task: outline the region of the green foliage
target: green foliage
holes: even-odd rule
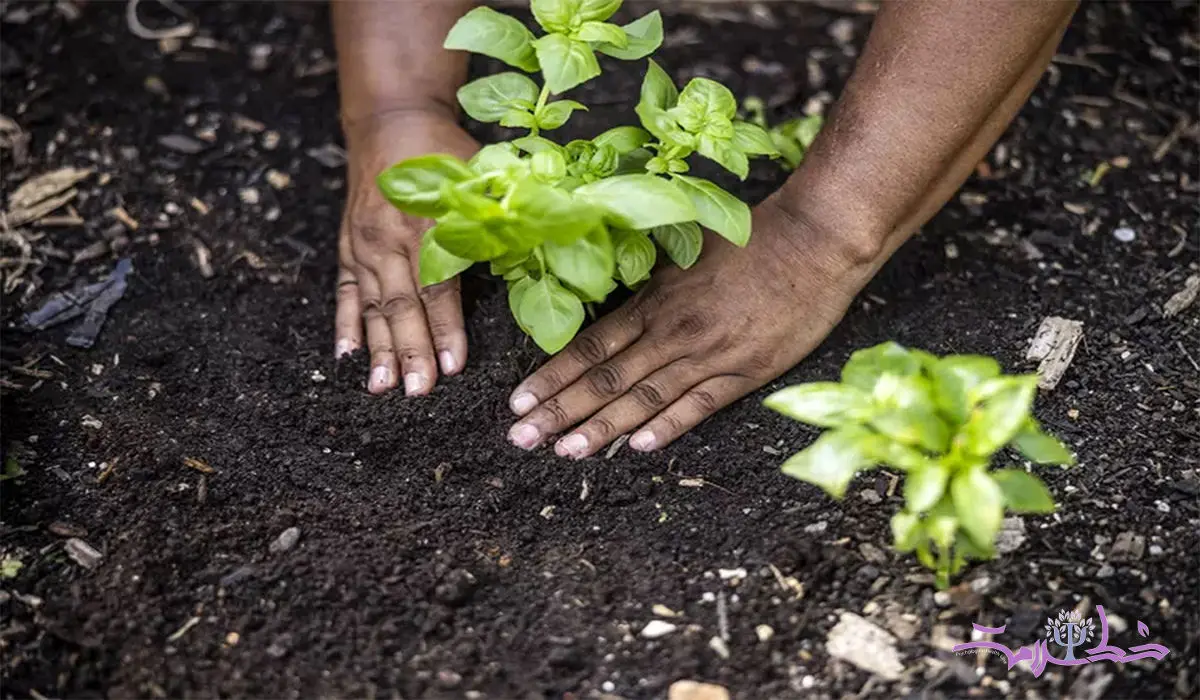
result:
[[[5,556],[0,562],[0,578],[5,579],[12,579],[17,577],[20,571],[24,566],[23,562],[10,556]]]
[[[788,387],[771,394],[764,402],[767,407],[801,422],[827,429],[815,442],[783,463],[783,473],[816,485],[840,500],[857,472],[884,464],[904,473],[904,509],[893,516],[891,523],[894,545],[900,552],[915,552],[922,563],[936,570],[939,587],[945,587],[968,559],[989,559],[1006,510],[1018,513],[1052,513],[1056,505],[1039,478],[1019,468],[988,470],[995,453],[1009,445],[1034,463],[1072,465],[1075,459],[1063,444],[1043,431],[1030,412],[1036,388],[1036,376],[1005,376],[995,359],[977,356],[935,356],[890,342],[853,353],[841,372],[841,382],[818,382]]]
[[[816,138],[823,124],[823,117],[814,115],[790,119],[774,126],[769,125],[765,115],[765,106],[760,99],[751,97],[744,101],[742,108],[748,114],[746,123],[758,128],[762,133],[746,131],[735,135],[735,141],[744,152],[767,155],[777,154],[779,164],[786,170],[795,170],[803,160],[809,148]],[[752,151],[751,148],[764,148],[769,142],[771,151]],[[761,141],[764,133],[767,141]]]
[[[571,99],[550,99],[601,75],[598,54],[622,60],[640,60],[652,54],[663,41],[663,21],[657,10],[623,26],[609,22],[623,0],[531,0],[530,6],[541,33],[539,37],[514,18],[483,6],[466,13],[451,30],[443,46],[490,56],[520,70],[480,78],[460,88],[457,99],[471,119],[529,131],[508,142],[486,145],[468,162],[437,154],[413,158],[392,166],[378,176],[378,187],[401,212],[437,221],[425,235],[420,252],[420,283],[425,286],[446,281],[476,263],[488,262],[491,272],[508,282],[510,309],[519,326],[544,350],[554,354],[573,338],[583,322],[586,304],[602,302],[620,283],[632,289],[648,280],[662,249],[671,262],[686,269],[695,263],[702,249],[702,225],[741,247],[750,237],[750,208],[710,181],[686,175],[690,155],[700,154],[745,179],[750,156],[781,157],[769,133],[760,126],[737,119],[734,94],[715,81],[698,77],[679,90],[661,66],[649,60],[636,111],[642,125],[613,128],[591,139],[559,144],[543,134],[561,127],[586,106]],[[543,85],[523,73],[541,73]]]

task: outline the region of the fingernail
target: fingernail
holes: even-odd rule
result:
[[[631,448],[635,450],[644,452],[654,450],[656,443],[656,439],[653,433],[648,430],[641,430],[636,433],[629,439],[628,443]]]
[[[426,389],[426,379],[424,375],[419,373],[413,372],[405,375],[404,380],[404,384],[406,395],[410,396],[421,393]]]
[[[558,441],[555,447],[555,452],[561,457],[581,458],[588,448],[588,441],[585,435],[574,433]]]
[[[381,389],[385,388],[390,384],[391,378],[391,373],[389,368],[385,366],[378,366],[372,369],[370,377],[369,386],[372,389]]]
[[[337,340],[335,347],[335,359],[339,359],[349,354],[354,350],[354,346],[351,340],[344,338]]]
[[[528,392],[521,392],[513,397],[510,402],[511,410],[518,415],[524,415],[536,407],[538,400],[535,396]]]
[[[540,434],[537,428],[528,424],[517,424],[510,430],[509,439],[516,446],[526,450],[531,449],[537,444],[540,438]]]
[[[438,356],[441,369],[443,373],[448,374],[454,373],[458,367],[456,359],[452,353],[447,350],[442,350]]]

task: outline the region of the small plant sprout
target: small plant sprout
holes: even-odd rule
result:
[[[378,184],[385,197],[402,212],[436,220],[423,239],[419,264],[421,285],[442,283],[477,262],[489,262],[491,273],[507,280],[510,309],[519,326],[547,353],[557,353],[575,336],[584,319],[586,305],[603,301],[619,282],[632,290],[649,278],[661,248],[676,265],[688,269],[700,255],[703,225],[739,247],[749,242],[751,214],[747,205],[710,181],[689,175],[688,157],[698,153],[745,179],[750,156],[779,156],[776,146],[763,127],[736,119],[737,103],[731,91],[711,79],[695,78],[680,91],[661,66],[649,61],[636,112],[643,126],[620,126],[592,138],[560,144],[546,137],[587,106],[558,96],[601,74],[597,53],[625,61],[648,57],[663,41],[662,19],[656,10],[622,27],[608,22],[623,0],[531,0],[532,13],[545,34],[538,38],[517,19],[483,6],[470,11],[451,28],[444,47],[487,55],[518,69],[478,79],[459,89],[458,99],[466,114],[476,120],[527,131],[511,141],[484,146],[468,163],[448,155],[427,155],[400,162],[379,175]],[[527,75],[541,71],[542,85]]]
[[[783,473],[819,486],[835,498],[842,498],[851,480],[860,471],[884,464],[903,473],[905,508],[892,517],[891,526],[896,550],[915,553],[922,564],[936,571],[938,588],[946,588],[968,559],[982,560],[994,557],[994,544],[1006,509],[1016,513],[1051,513],[1056,506],[1044,483],[1022,468],[988,469],[994,455],[1008,445],[1035,464],[1073,465],[1073,456],[1059,441],[1045,433],[1030,413],[1037,385],[1037,375],[1003,375],[995,359],[981,356],[936,356],[889,342],[854,353],[841,371],[841,382],[819,382],[788,387],[769,396],[764,405],[797,421],[828,429],[815,442],[783,463]]]
[[[780,155],[777,161],[787,170],[795,170],[803,160],[823,125],[823,118],[819,115],[814,115],[790,119],[774,126],[770,126],[766,118],[766,109],[762,100],[756,97],[750,97],[743,102],[742,107],[747,116],[748,121],[766,130],[773,145]]]

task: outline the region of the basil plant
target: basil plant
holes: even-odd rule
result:
[[[688,269],[700,255],[703,225],[739,247],[747,244],[751,231],[750,207],[710,181],[689,175],[688,157],[698,153],[745,179],[750,156],[781,156],[765,128],[736,118],[737,103],[731,91],[714,80],[694,78],[681,91],[661,67],[649,60],[636,111],[642,126],[620,126],[590,139],[559,144],[546,136],[587,106],[558,96],[601,74],[597,53],[625,61],[647,58],[663,41],[662,19],[656,10],[622,27],[608,22],[623,0],[531,0],[532,13],[545,34],[537,37],[519,20],[484,6],[471,10],[453,26],[443,46],[490,56],[518,69],[478,79],[459,89],[458,101],[471,119],[523,130],[524,134],[510,141],[485,146],[468,162],[443,154],[425,155],[395,164],[377,177],[384,196],[402,212],[436,220],[422,240],[419,263],[421,285],[439,284],[481,261],[507,281],[510,309],[520,327],[547,353],[556,353],[572,339],[583,323],[586,305],[603,301],[619,283],[633,289],[648,279],[661,248],[675,265]],[[541,72],[541,85],[530,75]]]
[[[1035,464],[1072,465],[1074,456],[1056,439],[1046,434],[1030,413],[1037,386],[1037,375],[1002,375],[1000,365],[990,357],[961,355],[938,357],[889,342],[853,353],[841,372],[841,382],[818,382],[788,387],[770,395],[764,405],[793,419],[828,430],[805,449],[789,458],[781,467],[785,474],[821,487],[834,498],[842,499],[851,480],[861,471],[884,464],[903,473],[904,508],[890,520],[895,548],[902,552],[915,552],[919,560],[937,573],[937,585],[944,589],[969,559],[982,560],[994,557],[994,545],[1006,509],[1016,513],[1051,513],[1056,508],[1052,497],[1039,478],[1021,468],[990,469],[995,453],[1008,445]]]

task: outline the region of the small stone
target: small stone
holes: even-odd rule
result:
[[[854,38],[854,22],[848,18],[840,18],[829,25],[827,31],[829,35],[840,45],[850,44]]]
[[[941,590],[934,593],[934,602],[940,607],[948,607],[952,602],[952,595],[947,591]]]
[[[1015,551],[1023,544],[1026,538],[1024,520],[1019,516],[1011,516],[1004,519],[1000,530],[997,534],[997,538],[995,548],[998,553],[1005,554]]]
[[[1121,242],[1128,243],[1134,241],[1136,238],[1136,233],[1132,228],[1126,227],[1120,227],[1113,230],[1112,234],[1115,239]]]
[[[437,682],[439,686],[444,689],[452,689],[456,688],[462,683],[462,675],[450,669],[444,669],[437,672]]]
[[[1105,563],[1097,570],[1095,576],[1098,578],[1110,578],[1115,572],[1115,568],[1111,564]]]
[[[272,188],[279,190],[283,190],[290,186],[291,182],[290,176],[286,173],[273,169],[269,169],[265,175],[265,178]]]
[[[298,527],[289,527],[280,534],[269,546],[269,550],[272,554],[276,554],[286,552],[296,545],[300,537],[301,532]]]
[[[723,580],[739,579],[743,579],[747,577],[747,572],[745,568],[738,567],[740,568],[728,569],[719,569],[718,572],[719,577]]]
[[[264,149],[269,151],[275,149],[278,145],[281,139],[280,134],[276,131],[271,130],[264,133],[261,140],[261,144]]]
[[[160,145],[170,150],[186,154],[196,154],[206,149],[207,145],[200,141],[184,135],[178,134],[170,134],[172,135],[160,136],[157,140]]]
[[[804,675],[801,680],[801,687],[807,689],[812,688],[815,683],[815,678],[811,675]]]
[[[84,568],[88,570],[94,570],[101,562],[103,555],[86,542],[76,537],[72,537],[66,541],[64,546],[66,552],[71,559]]]
[[[804,527],[804,532],[808,534],[818,534],[824,532],[828,525],[827,521],[822,520]]]
[[[1150,555],[1155,557],[1160,556],[1164,553],[1164,549],[1158,544],[1151,544],[1148,549]]]
[[[957,259],[960,254],[959,250],[956,244],[952,242],[946,243],[944,248],[947,259]]]
[[[982,576],[971,581],[970,586],[974,592],[985,595],[991,593],[994,589],[993,582],[991,578],[987,576]]]
[[[260,195],[257,189],[248,187],[239,190],[239,199],[244,203],[252,205],[258,204],[260,201]]]
[[[678,617],[682,614],[662,604],[654,604],[651,609],[652,613],[660,617]]]
[[[1169,513],[1171,509],[1169,504],[1167,502],[1160,500],[1156,500],[1155,503],[1156,509],[1160,512],[1165,513]]]
[[[870,504],[878,504],[882,502],[882,498],[878,492],[874,489],[864,489],[859,492],[860,499]]]
[[[1126,531],[1118,534],[1109,552],[1109,560],[1115,563],[1130,562],[1140,560],[1144,554],[1145,544],[1145,538],[1131,531]]]
[[[709,642],[709,648],[711,649],[719,656],[723,659],[728,659],[730,656],[730,651],[726,642],[719,636],[713,636]]]
[[[81,420],[82,427],[95,430],[100,430],[103,426],[102,421],[90,415],[84,415]]]
[[[292,636],[286,633],[276,638],[266,650],[266,653],[273,658],[278,659],[282,658],[289,653],[292,642]]]
[[[774,636],[775,632],[771,626],[764,624],[758,624],[755,629],[756,635],[760,642],[767,642]]]
[[[1126,620],[1115,613],[1111,613],[1106,610],[1105,616],[1111,629],[1118,634],[1125,632],[1128,628],[1128,624]]]
[[[680,680],[673,683],[668,690],[668,700],[730,700],[731,696],[728,690],[723,686],[691,680]]]
[[[865,542],[859,545],[859,552],[865,560],[878,564],[884,564],[887,560],[887,556],[882,549],[871,543]]]
[[[322,374],[319,370],[313,370],[311,374],[311,380],[315,383],[321,383],[327,380],[326,376]]]
[[[830,630],[826,643],[828,654],[844,660],[863,670],[874,673],[887,680],[898,680],[904,668],[898,652],[895,647],[896,639],[893,635],[856,614],[848,612],[843,612],[834,628]]]
[[[641,636],[648,639],[656,639],[670,634],[676,630],[677,626],[671,623],[660,620],[652,620],[644,626],[640,633]]]
[[[252,70],[257,71],[262,71],[267,69],[272,50],[272,46],[268,44],[254,44],[249,48],[250,60],[249,65]]]
[[[465,603],[472,595],[477,583],[476,578],[469,572],[463,569],[457,569],[448,573],[440,584],[435,587],[434,596],[439,602],[452,607]]]

